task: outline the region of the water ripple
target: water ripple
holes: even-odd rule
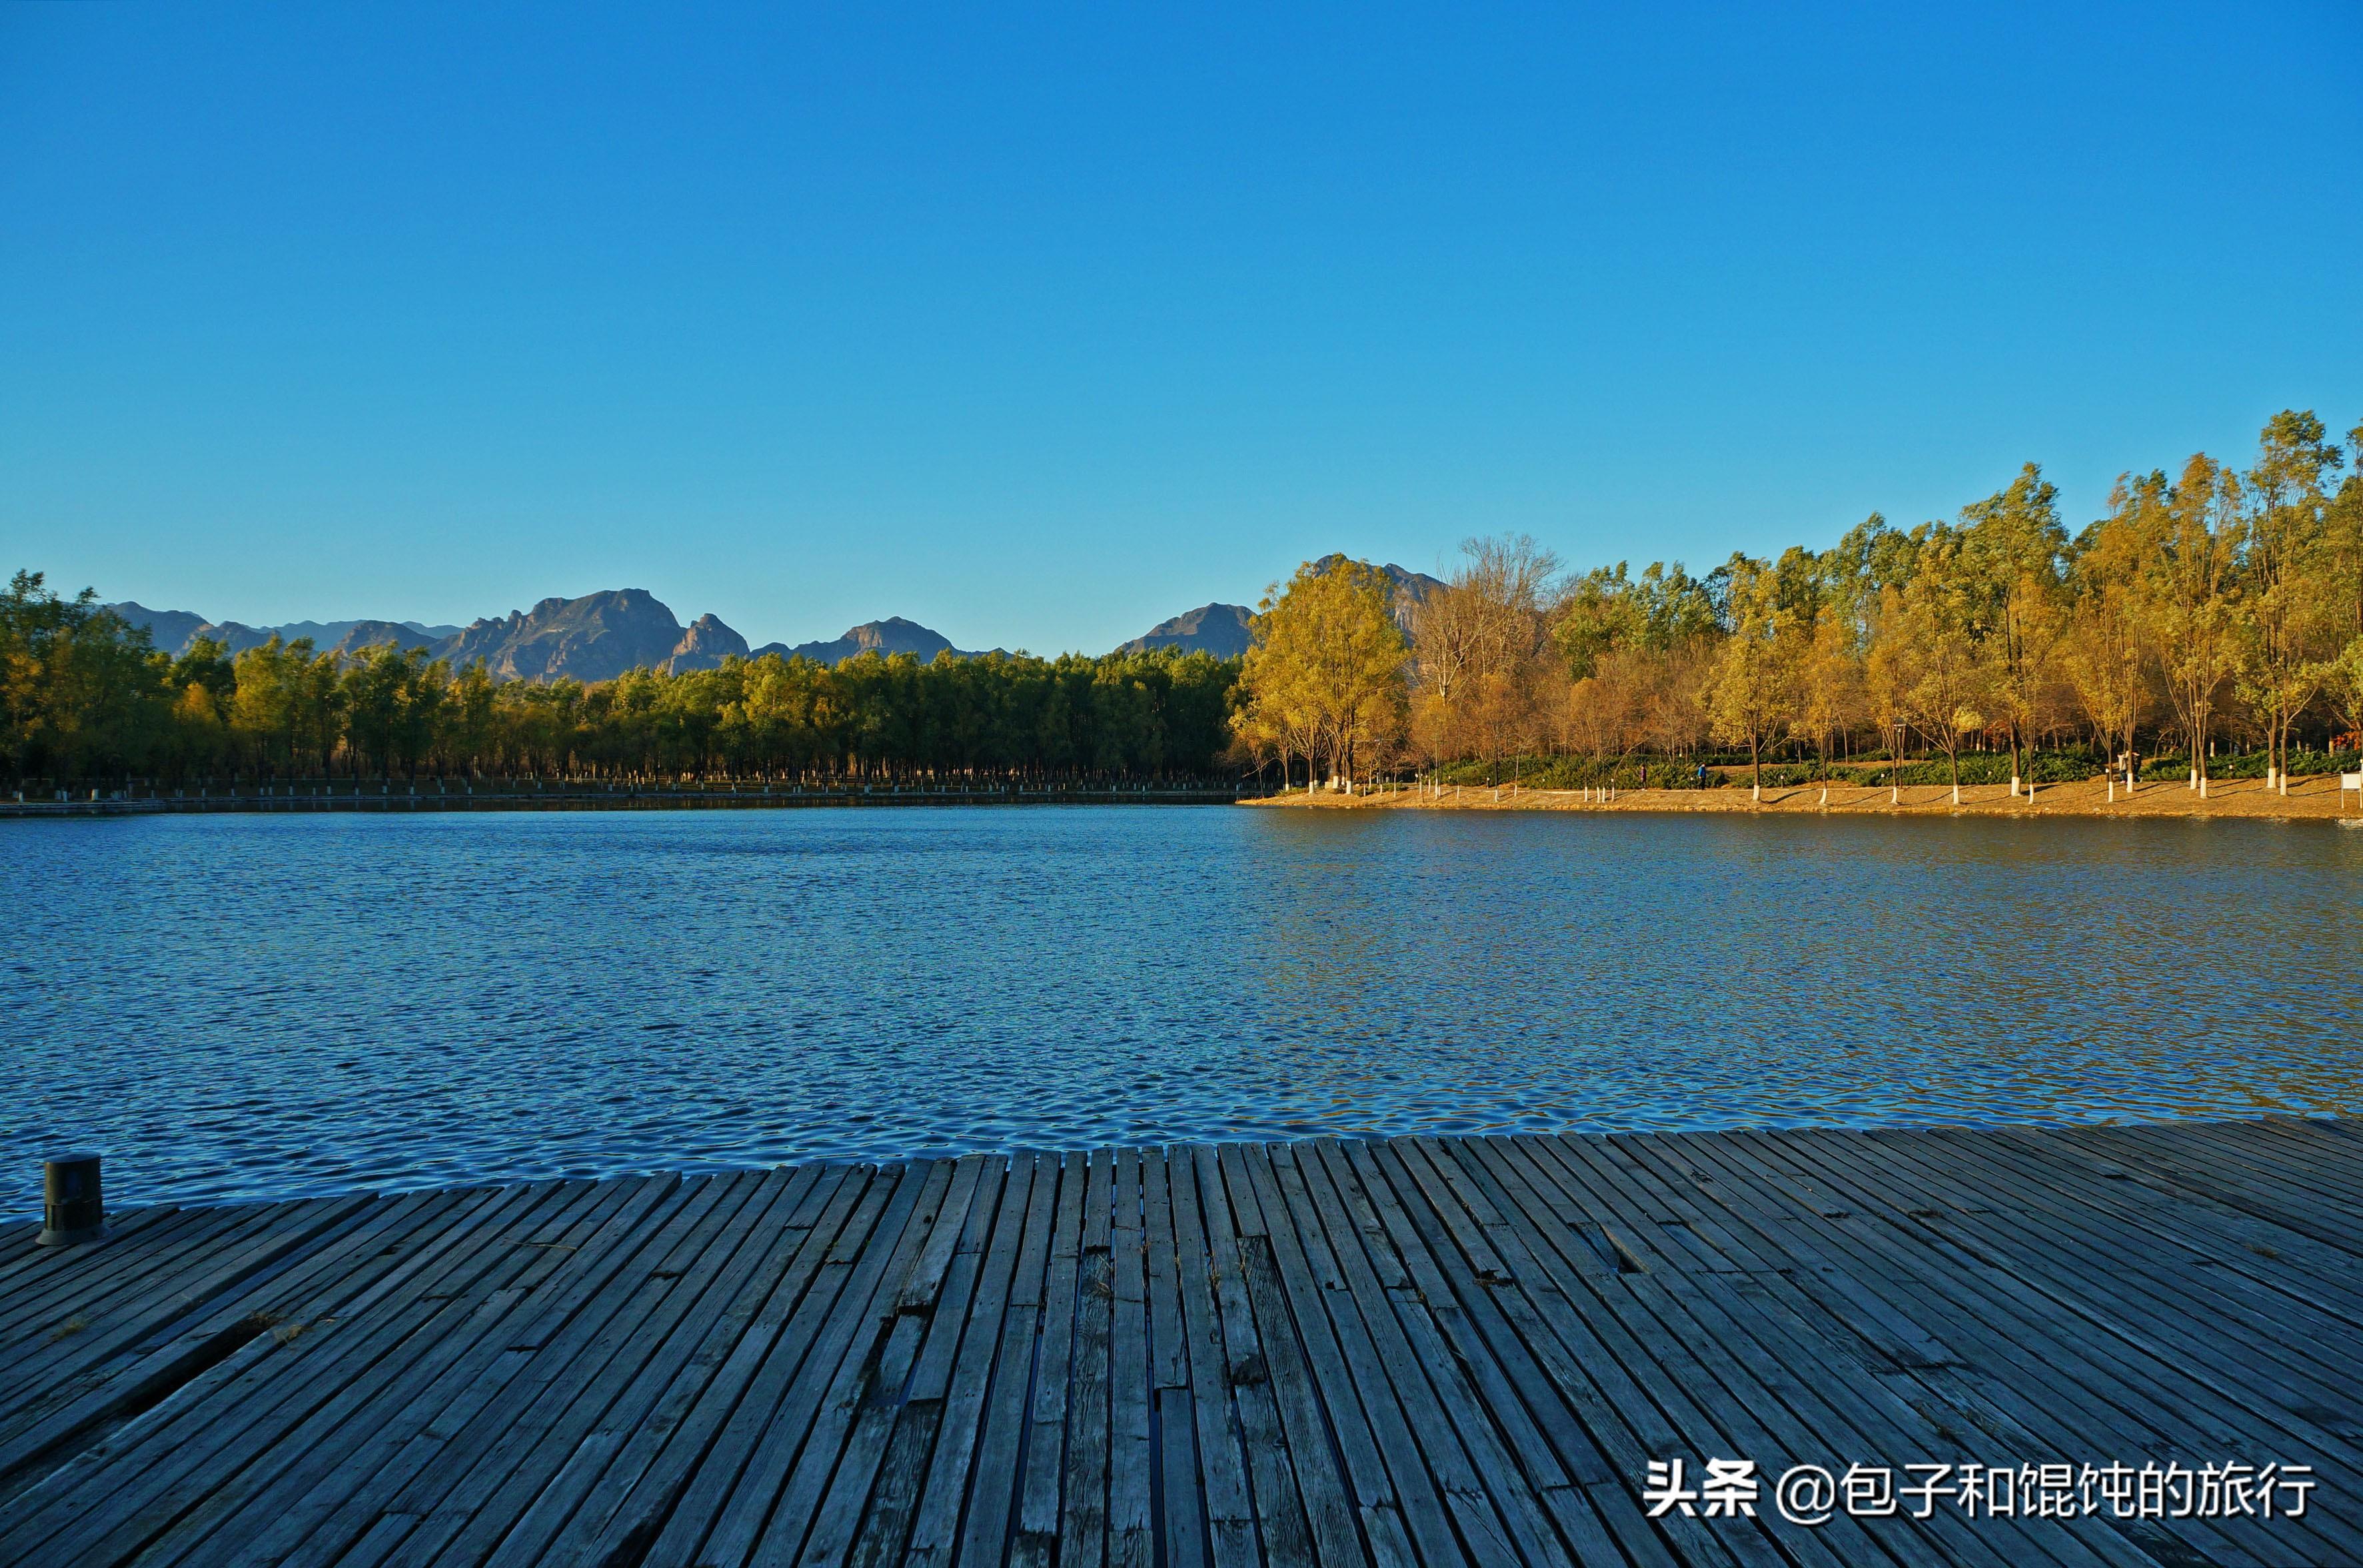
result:
[[[0,1213],[37,1205],[39,1152],[69,1142],[108,1151],[111,1193],[128,1201],[250,1198],[478,1181],[1223,1138],[2068,1120],[2355,1111],[2363,1101],[2354,989],[2363,836],[2269,823],[1603,817],[1046,806],[1038,809],[167,819],[1,823],[0,1026],[18,1082],[0,1127]]]

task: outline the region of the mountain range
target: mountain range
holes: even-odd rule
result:
[[[750,647],[743,636],[709,613],[683,626],[670,608],[644,589],[622,589],[570,598],[551,597],[502,617],[478,619],[465,628],[381,619],[291,623],[265,628],[215,621],[190,611],[151,609],[131,601],[108,606],[130,623],[147,628],[155,648],[178,655],[200,637],[212,638],[233,654],[265,644],[274,634],[287,642],[308,638],[316,649],[348,655],[376,645],[421,650],[459,668],[481,660],[495,681],[611,680],[636,667],[678,673],[716,668],[727,657],[798,656],[832,665],[863,652],[906,653],[925,662],[945,651],[973,658],[936,631],[900,617],[863,623],[827,641]],[[1117,652],[1169,648],[1233,658],[1247,651],[1253,612],[1244,606],[1216,602],[1172,617],[1118,648]],[[1396,584],[1399,617],[1441,583],[1390,563],[1382,571]]]

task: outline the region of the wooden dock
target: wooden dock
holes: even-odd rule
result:
[[[2363,1130],[2341,1122],[2276,1120],[2114,1129],[1746,1133],[1199,1146],[597,1181],[120,1214],[105,1243],[40,1250],[22,1228],[0,1243],[0,1562],[33,1564],[2248,1564],[2363,1563]],[[1807,1465],[1857,1480],[1819,1525],[1789,1521],[1775,1497]],[[1731,1485],[1702,1487],[1713,1460],[1753,1462],[1752,1517]],[[1895,1513],[1876,1513],[1878,1471],[1891,1472]]]

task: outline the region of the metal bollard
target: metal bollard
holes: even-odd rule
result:
[[[44,1225],[35,1240],[40,1245],[68,1245],[101,1240],[105,1234],[100,1154],[79,1152],[47,1157],[44,1162]]]

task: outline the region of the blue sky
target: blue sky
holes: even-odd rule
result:
[[[1097,651],[1208,598],[1248,600],[1302,559],[1337,549],[1434,571],[1470,533],[1526,530],[1578,564],[1824,544],[1874,508],[1903,523],[1952,513],[2034,458],[2062,485],[2071,526],[2097,515],[2113,474],[2206,450],[2243,458],[2274,409],[2313,406],[2340,431],[2363,417],[2363,7],[2302,0],[2279,6],[1026,8],[28,6],[0,7],[0,562],[49,570],[55,584],[250,622],[377,616],[454,622],[608,586],[647,586],[686,618],[710,609],[755,640],[829,637],[857,619],[907,614],[966,644]]]

